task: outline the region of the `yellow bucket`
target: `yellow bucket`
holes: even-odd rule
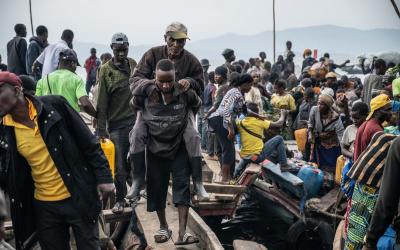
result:
[[[103,151],[108,161],[111,172],[113,177],[114,177],[115,159],[115,147],[113,143],[110,139],[100,139],[100,144]]]
[[[296,130],[294,133],[296,142],[299,150],[300,151],[304,153],[305,151],[305,147],[307,140],[307,128],[303,128],[303,129]]]

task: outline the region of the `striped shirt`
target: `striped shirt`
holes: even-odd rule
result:
[[[231,88],[226,94],[223,98],[218,108],[210,117],[210,118],[219,116],[223,117],[223,125],[227,130],[228,128],[228,124],[233,124],[233,122],[232,122],[235,118],[241,114],[243,106],[245,102],[244,98],[241,92],[236,88]]]
[[[397,136],[389,134],[376,133],[373,137],[369,146],[360,156],[353,165],[350,170],[347,174],[348,177],[362,184],[366,184],[373,187],[379,188],[381,184],[381,180],[383,173],[385,162],[386,157],[389,149],[393,141]]]

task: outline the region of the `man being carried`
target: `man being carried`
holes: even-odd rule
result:
[[[199,108],[201,104],[201,100],[192,89],[183,91],[179,83],[175,83],[175,70],[173,62],[167,59],[162,59],[157,63],[155,73],[155,84],[149,85],[143,85],[134,89],[133,94],[134,95],[133,104],[141,113],[142,121],[146,126],[148,130],[147,138],[147,176],[146,180],[147,190],[147,209],[150,213],[156,211],[160,224],[160,228],[154,236],[157,243],[163,243],[170,239],[172,232],[169,228],[166,218],[165,210],[166,206],[166,200],[170,175],[172,175],[172,181],[173,203],[178,207],[179,221],[179,234],[178,239],[175,245],[185,245],[199,242],[198,239],[186,232],[189,204],[190,206],[190,190],[189,183],[190,170],[189,157],[183,137],[188,121],[189,114],[193,108]]]
[[[264,131],[271,128],[282,128],[286,119],[288,112],[287,110],[282,110],[280,118],[277,122],[273,122],[266,120],[262,117],[259,116],[259,109],[257,104],[249,102],[251,103],[247,103],[247,116],[242,120],[238,120],[236,123],[240,135],[241,147],[240,156],[244,159],[235,167],[234,178],[238,177],[249,162],[260,163],[266,159],[272,160],[273,153],[278,152],[278,162],[282,170],[285,170],[288,166],[284,141],[282,136],[278,135],[269,140],[264,144],[263,140],[264,138]]]

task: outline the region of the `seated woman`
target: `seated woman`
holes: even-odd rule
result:
[[[239,76],[238,81],[233,82],[233,88],[229,90],[223,98],[221,103],[216,111],[210,115],[208,121],[210,127],[214,130],[222,150],[222,154],[220,158],[221,170],[221,183],[229,183],[231,180],[231,171],[235,163],[234,133],[234,124],[235,118],[241,114],[245,103],[244,98],[244,94],[250,91],[253,80],[250,74],[243,74]]]
[[[332,108],[334,101],[330,95],[322,94],[319,97],[317,106],[312,107],[310,114],[308,125],[308,141],[311,142],[311,148],[310,161],[318,163],[319,168],[330,173],[334,174],[336,165],[336,160],[341,154],[340,142],[343,135],[344,128],[341,120],[339,116]]]
[[[241,147],[240,156],[242,157],[242,161],[235,167],[234,178],[239,176],[248,163],[252,162],[259,163],[267,159],[272,160],[272,156],[274,152],[277,152],[279,164],[282,170],[287,169],[287,159],[283,137],[278,135],[269,140],[264,144],[263,140],[264,138],[264,131],[270,128],[281,128],[284,124],[288,112],[282,109],[280,119],[276,122],[272,122],[265,119],[259,115],[259,109],[257,104],[253,103],[247,103],[247,116],[242,120],[235,121],[240,135]]]

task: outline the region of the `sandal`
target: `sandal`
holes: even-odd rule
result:
[[[168,229],[159,229],[154,236],[154,239],[156,243],[164,243],[168,241],[171,238],[172,234],[172,230]]]
[[[125,204],[124,202],[116,202],[113,208],[112,207],[112,212],[115,214],[122,214],[124,210]]]
[[[194,236],[189,233],[185,233],[185,235],[183,237],[182,241],[179,241],[175,242],[175,245],[188,245],[192,244],[199,243],[199,239],[195,236]]]

